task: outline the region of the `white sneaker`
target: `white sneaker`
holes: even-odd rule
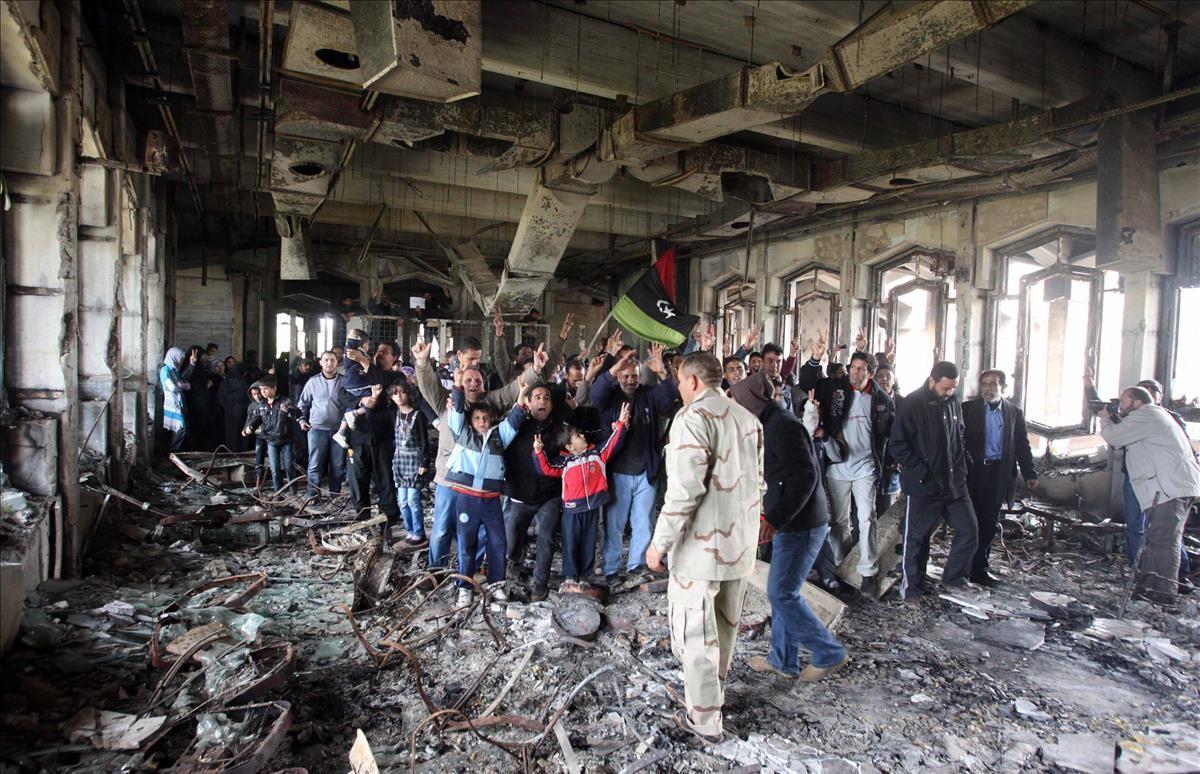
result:
[[[349,449],[350,446],[346,437],[339,431],[332,436],[332,440],[344,449]]]
[[[456,603],[456,608],[464,608],[470,605],[472,601],[472,590],[469,588],[459,588],[457,592]]]
[[[354,411],[348,411],[344,413],[343,418],[347,425],[348,429],[352,430],[355,429],[357,417],[357,413]]]
[[[509,601],[509,598],[505,590],[502,582],[501,582],[488,586],[488,595],[493,602],[505,603]]]

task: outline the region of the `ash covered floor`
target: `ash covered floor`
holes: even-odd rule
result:
[[[316,556],[304,527],[273,528],[269,544],[259,549],[257,524],[194,531],[189,525],[168,526],[139,544],[126,523],[153,531],[156,518],[128,508],[126,516],[111,511],[91,547],[85,580],[45,583],[28,601],[18,644],[1,665],[0,761],[13,770],[115,770],[172,766],[273,771],[284,769],[466,771],[853,771],[976,770],[1187,771],[1200,769],[1196,720],[1200,715],[1200,614],[1192,597],[1171,612],[1134,600],[1117,620],[1124,592],[1124,562],[1104,540],[1078,530],[1054,538],[1035,528],[1012,533],[994,563],[1004,587],[951,598],[932,594],[918,606],[852,599],[836,630],[852,654],[848,667],[828,681],[809,685],[753,673],[744,660],[769,648],[769,607],[762,592],[751,588],[727,690],[725,742],[711,746],[678,729],[672,719],[683,678],[670,649],[665,595],[632,588],[610,597],[592,642],[564,638],[553,621],[564,600],[489,606],[490,627],[477,605],[455,612],[449,585],[429,595],[414,587],[421,555],[396,555],[385,585],[394,602],[355,617],[378,658],[369,655],[347,617],[359,554]],[[163,512],[182,512],[215,499],[240,502],[237,490],[190,484],[167,469],[140,471],[132,493]],[[199,592],[172,615],[167,607],[206,580],[266,572],[266,588],[226,606],[248,583]],[[283,665],[284,642],[294,645],[295,664]],[[590,603],[574,598],[575,613],[587,618]],[[403,649],[382,644],[386,628]],[[933,564],[941,560],[946,542],[938,539]]]

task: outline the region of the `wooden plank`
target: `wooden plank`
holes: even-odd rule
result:
[[[834,596],[825,591],[806,582],[801,588],[801,596],[826,627],[831,631],[835,629],[846,609],[846,605]],[[766,594],[770,565],[760,560],[756,562],[754,573],[749,578],[751,585]]]
[[[907,506],[905,497],[901,494],[885,514],[877,519],[877,532],[879,556],[878,589],[877,598],[881,597],[899,580],[890,573],[900,562],[902,555],[896,550],[903,543],[905,513]],[[836,570],[837,576],[858,590],[861,586],[862,578],[857,569],[860,553],[859,545],[857,543]]]

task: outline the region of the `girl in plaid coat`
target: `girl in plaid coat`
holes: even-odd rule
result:
[[[428,421],[419,408],[419,399],[415,387],[405,379],[399,379],[389,388],[389,398],[397,407],[395,427],[395,446],[392,469],[398,505],[403,519],[406,532],[405,542],[413,547],[424,545],[426,541],[420,495],[427,471],[433,468]]]

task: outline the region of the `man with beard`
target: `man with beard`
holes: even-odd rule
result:
[[[515,580],[525,557],[528,531],[531,523],[535,523],[537,538],[535,567],[532,580],[531,601],[541,601],[547,597],[550,572],[561,518],[561,482],[557,479],[541,475],[534,459],[534,440],[538,435],[545,440],[547,457],[556,458],[561,449],[555,445],[556,427],[571,420],[574,412],[562,404],[555,405],[550,386],[538,382],[529,391],[527,397],[528,414],[515,438],[505,450],[505,492],[507,496],[504,513],[508,555],[509,579]]]
[[[1012,499],[1018,467],[1028,487],[1036,490],[1038,482],[1023,412],[1003,396],[1006,380],[1005,372],[990,368],[979,375],[979,397],[964,402],[962,409],[968,458],[968,489],[978,523],[979,540],[972,566],[970,581],[985,586],[995,586],[1000,582],[987,572],[990,548],[998,528],[1001,506]]]
[[[610,369],[600,374],[590,390],[591,402],[600,414],[600,427],[609,426],[618,420],[623,404],[630,403],[631,417],[622,448],[609,464],[612,498],[605,512],[604,572],[610,587],[618,582],[624,530],[627,524],[632,525],[632,537],[627,559],[627,569],[631,574],[640,568],[651,538],[653,509],[656,497],[655,483],[662,468],[659,418],[667,413],[679,397],[676,381],[670,375],[663,360],[664,346],[651,344],[647,364],[661,381],[652,386],[640,383],[636,350],[631,347],[620,351]]]
[[[781,392],[781,405],[789,412],[794,412],[794,405],[791,390],[784,386],[782,371],[784,355],[781,347],[773,343],[768,343],[762,349],[762,370],[772,382],[777,390]],[[752,368],[751,373],[757,372]]]
[[[353,501],[361,514],[368,517],[370,511],[370,490],[373,483],[378,500],[379,508],[387,517],[386,537],[390,538],[390,528],[399,523],[400,515],[392,474],[392,462],[395,440],[394,432],[395,406],[386,396],[387,390],[397,378],[403,378],[402,374],[393,370],[397,358],[394,342],[383,341],[378,344],[372,363],[361,350],[350,350],[349,356],[364,367],[367,382],[382,386],[382,393],[362,397],[352,394],[343,387],[339,391],[339,403],[343,412],[361,408],[366,411],[348,432],[349,447],[348,452],[347,477]]]
[[[423,398],[438,415],[438,446],[435,469],[434,518],[430,538],[428,566],[432,568],[444,568],[448,559],[451,539],[457,530],[454,521],[454,493],[446,476],[447,464],[456,442],[448,428],[446,403],[450,392],[442,383],[430,360],[430,344],[419,340],[411,349],[416,370],[417,384]],[[500,390],[487,392],[485,377],[480,367],[481,347],[479,340],[472,337],[464,337],[460,342],[454,360],[462,370],[462,387],[466,404],[473,405],[486,401],[492,406],[496,416],[504,416],[520,392],[519,378],[511,381]],[[548,357],[540,346],[522,376],[528,385],[540,382]],[[480,547],[487,542],[480,540]]]
[[[954,590],[972,587],[968,580],[978,541],[978,526],[968,494],[961,405],[954,399],[959,373],[955,363],[941,361],[934,365],[925,385],[909,394],[901,403],[896,413],[890,440],[891,454],[901,467],[902,490],[908,497],[904,539],[902,597],[906,603],[915,604],[928,589],[926,573],[933,531],[943,519],[954,529],[954,535],[943,574],[943,585]]]

